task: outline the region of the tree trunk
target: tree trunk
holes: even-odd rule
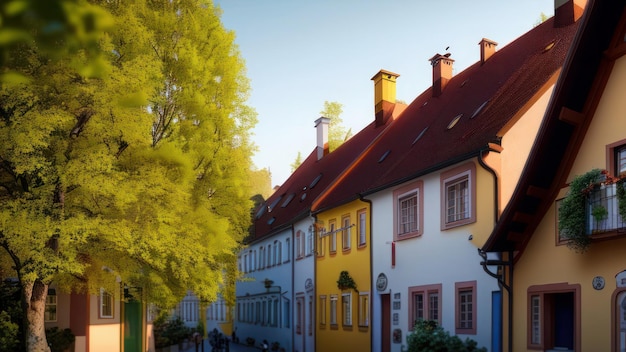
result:
[[[25,326],[24,330],[25,334],[26,349],[30,352],[51,352],[47,342],[45,332],[44,316],[48,285],[37,279],[36,281],[23,283],[23,292],[22,290],[23,299]]]

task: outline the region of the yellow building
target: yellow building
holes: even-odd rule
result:
[[[489,252],[499,252],[504,260],[512,259],[512,275],[503,277],[511,293],[504,300],[510,315],[503,320],[506,344],[512,351],[624,351],[626,347],[626,229],[626,218],[620,214],[619,208],[626,205],[618,189],[625,186],[618,180],[626,175],[626,39],[626,12],[624,3],[594,1],[587,6],[575,42],[556,88],[528,162],[510,203],[503,213],[484,249]],[[581,219],[580,226],[564,226],[568,219]],[[588,178],[580,191],[577,186],[582,175]],[[575,196],[579,196],[580,202],[573,202]]]
[[[316,276],[317,300],[316,351],[370,351],[371,341],[370,321],[371,269],[369,221],[369,203],[358,200],[346,204],[317,214]]]

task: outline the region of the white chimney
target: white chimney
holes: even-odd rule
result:
[[[317,130],[317,156],[318,160],[323,159],[321,158],[329,153],[328,134],[330,119],[325,117],[319,117],[315,122],[315,126]]]

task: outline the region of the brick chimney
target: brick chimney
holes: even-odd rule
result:
[[[485,63],[496,51],[496,46],[498,45],[496,42],[486,38],[484,38],[478,43],[480,47],[480,57],[481,65]]]
[[[572,24],[582,17],[587,1],[588,0],[555,0],[554,3],[555,12],[554,19],[554,27],[563,27]]]
[[[371,78],[374,82],[374,88],[375,92],[374,96],[375,110],[375,118],[376,126],[384,125],[392,114],[394,106],[396,102],[396,80],[399,76],[399,74],[384,70],[380,70],[376,75]]]
[[[317,156],[318,160],[322,159],[326,155],[329,153],[328,133],[329,127],[330,119],[325,117],[320,117],[315,121],[315,125],[317,132]]]
[[[453,60],[449,58],[450,54],[448,53],[444,55],[438,54],[429,59],[433,68],[433,85],[432,87],[433,97],[437,97],[440,96],[448,82],[452,77]]]

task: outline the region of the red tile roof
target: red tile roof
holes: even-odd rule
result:
[[[317,152],[315,148],[288,179],[253,213],[254,233],[252,240],[266,237],[286,228],[309,215],[312,202],[338,178],[341,173],[379,135],[390,123],[377,126],[372,115],[370,124],[336,149],[317,161]],[[290,198],[292,198],[290,202],[285,202]]]
[[[368,194],[387,188],[476,156],[491,143],[499,144],[503,127],[514,119],[527,102],[535,96],[545,84],[562,66],[577,28],[578,24],[555,29],[551,18],[496,52],[484,64],[478,62],[450,79],[441,96],[433,97],[431,87],[420,94],[390,126],[371,149],[367,150],[362,159],[336,187],[317,201],[313,211],[319,211],[340,205]],[[454,127],[448,128],[453,120],[460,116]]]

